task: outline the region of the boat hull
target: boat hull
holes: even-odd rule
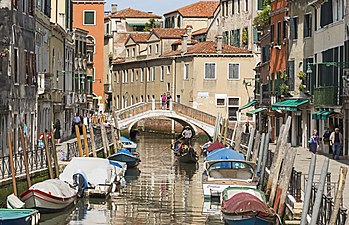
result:
[[[34,225],[39,224],[40,215],[38,211],[33,209],[34,210],[26,209],[0,209],[0,225],[11,225],[15,224],[18,225]],[[11,215],[8,214],[10,213]]]
[[[74,203],[76,196],[72,196],[67,198],[63,198],[54,196],[42,191],[33,189],[35,190],[28,190],[21,195],[21,200],[25,203],[25,207],[28,208],[33,208],[37,209],[41,212],[55,212],[58,210],[62,210]]]
[[[252,184],[251,182],[251,186],[246,185],[236,184],[235,185],[229,182],[224,184],[225,180],[220,183],[211,183],[207,182],[207,183],[203,181],[203,188],[204,196],[206,199],[213,198],[220,198],[221,196],[221,194],[226,188],[231,187],[242,187],[257,188],[257,184]]]
[[[125,154],[117,154],[119,155],[114,155],[108,158],[110,160],[118,161],[123,162],[125,162],[127,164],[127,168],[131,168],[136,167],[139,165],[140,159],[138,158],[132,157]]]
[[[263,218],[255,216],[233,216],[227,215],[223,213],[223,218],[226,224],[231,225],[271,225],[275,224],[275,216],[274,216],[270,218]]]
[[[198,159],[199,158],[195,155],[190,153],[186,153],[184,154],[180,156],[179,155],[179,160],[184,163],[197,163]]]

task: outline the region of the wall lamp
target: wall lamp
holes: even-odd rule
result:
[[[349,62],[318,62],[316,63],[308,63],[307,65],[307,69],[306,73],[311,73],[313,72],[311,66],[314,65],[326,65],[328,67],[333,66],[344,69],[344,68],[348,68],[349,66]]]

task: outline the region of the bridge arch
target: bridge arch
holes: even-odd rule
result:
[[[153,102],[142,102],[116,112],[116,116],[118,121],[118,127],[121,129],[130,129],[134,124],[143,119],[160,117],[172,119],[176,121],[180,121],[180,123],[187,124],[191,127],[196,131],[196,128],[199,128],[205,132],[209,137],[213,137],[215,129],[216,117],[206,113],[178,103],[170,103],[170,110],[165,110],[161,109],[161,102],[151,101]]]

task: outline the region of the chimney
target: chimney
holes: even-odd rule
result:
[[[222,35],[218,35],[217,37],[216,35],[216,50],[218,54],[221,54],[222,52],[223,38],[223,36]]]
[[[186,28],[186,34],[188,35],[188,39],[191,40],[192,34],[192,29],[193,29],[192,25],[187,25]]]
[[[116,13],[117,11],[117,6],[119,5],[115,4],[111,4],[112,9],[111,13]]]
[[[182,52],[187,52],[188,40],[188,36],[189,35],[185,34],[182,36],[182,40],[181,47]]]

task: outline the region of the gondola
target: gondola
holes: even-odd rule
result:
[[[184,147],[178,152],[181,152],[176,154],[179,154],[178,157],[179,160],[184,163],[197,163],[197,162],[199,158],[196,153],[194,149],[193,148],[189,146],[188,148]]]

